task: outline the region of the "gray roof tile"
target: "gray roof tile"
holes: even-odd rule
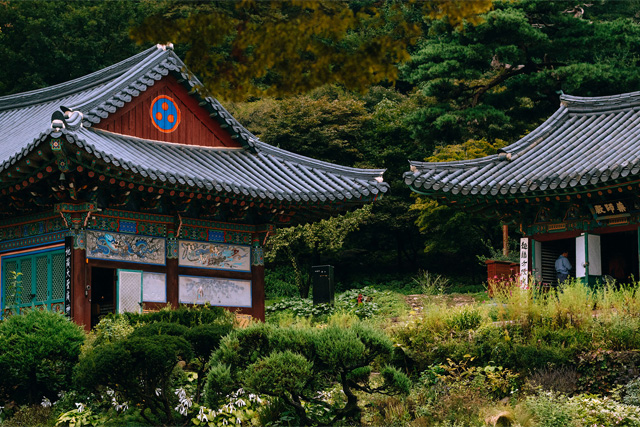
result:
[[[415,191],[427,194],[450,194],[462,196],[481,195],[530,195],[548,190],[571,189],[575,191],[587,186],[597,186],[612,180],[636,175],[640,168],[640,92],[612,96],[589,98],[562,95],[560,108],[545,122],[522,139],[500,150],[498,154],[472,160],[435,163],[410,161],[411,171],[404,173],[404,182]]]
[[[18,160],[52,135],[59,136],[64,134],[68,140],[95,157],[144,176],[207,190],[222,191],[264,199],[314,202],[319,201],[365,199],[388,190],[388,184],[381,181],[384,170],[376,169],[367,170],[341,166],[315,160],[276,148],[262,142],[235,120],[217,100],[207,96],[201,102],[212,114],[225,122],[237,134],[243,149],[220,149],[146,140],[95,129],[91,125],[98,123],[138,96],[158,80],[172,72],[183,78],[190,87],[197,87],[201,83],[186,71],[186,67],[173,51],[154,47],[120,63],[78,79],[47,88],[0,98],[0,173],[9,164]],[[74,130],[66,129],[58,132],[50,128],[52,112],[59,111],[61,105],[84,114],[83,127]]]

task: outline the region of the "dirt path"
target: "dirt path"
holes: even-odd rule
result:
[[[418,312],[422,312],[425,302],[430,301],[438,304],[445,303],[448,307],[466,305],[477,302],[473,296],[466,294],[451,294],[428,296],[421,294],[415,294],[405,296],[405,302],[410,306],[413,311]]]

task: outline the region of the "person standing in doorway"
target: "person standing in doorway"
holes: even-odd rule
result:
[[[568,251],[564,251],[558,258],[555,262],[555,266],[557,277],[558,284],[564,283],[567,279],[570,271],[572,267],[572,265],[568,259]]]

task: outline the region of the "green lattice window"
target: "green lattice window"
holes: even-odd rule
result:
[[[20,309],[33,306],[63,311],[64,298],[65,258],[63,248],[56,248],[43,251],[38,251],[13,256],[9,255],[2,257],[2,313],[8,309]]]

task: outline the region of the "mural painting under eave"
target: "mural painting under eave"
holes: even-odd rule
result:
[[[165,264],[165,240],[161,238],[99,231],[87,231],[87,257],[108,260],[163,265]]]
[[[251,289],[251,281],[247,280],[242,280],[215,278],[192,276],[181,276],[179,278],[179,299],[180,303],[189,304],[203,304],[208,303],[215,306],[240,307],[252,307]]]
[[[251,268],[250,247],[246,246],[215,243],[208,243],[179,240],[179,265],[184,266],[249,272]]]

